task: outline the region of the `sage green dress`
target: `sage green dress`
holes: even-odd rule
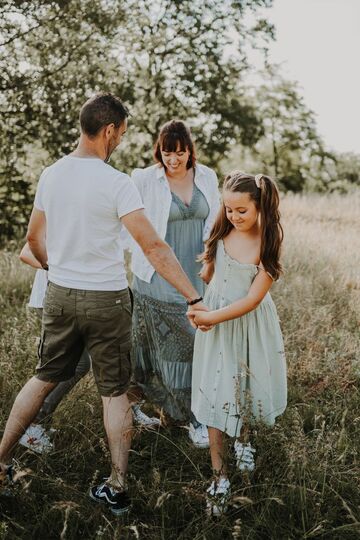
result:
[[[282,335],[275,306],[269,292],[256,309],[239,318],[221,323],[208,332],[197,331],[195,338],[192,383],[192,411],[198,421],[208,426],[216,428],[232,436],[239,436],[244,421],[261,420],[268,424],[272,425],[278,415],[282,414],[286,407],[287,397],[286,363]],[[222,240],[219,240],[217,250],[214,275],[206,291],[204,302],[212,309],[218,309],[226,306],[246,295],[255,277],[260,270],[256,265],[239,263],[227,254]]]

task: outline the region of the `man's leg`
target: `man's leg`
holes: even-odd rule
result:
[[[111,456],[112,465],[111,474],[108,481],[112,486],[121,490],[125,488],[125,479],[128,463],[129,452],[131,444],[132,424],[132,412],[130,403],[126,394],[114,397],[106,397],[102,396],[104,424],[108,440]]]
[[[56,383],[42,381],[33,376],[25,385],[19,393],[16,398],[9,416],[0,445],[0,465],[6,465],[11,458],[13,448],[16,444],[21,436],[30,424],[40,409],[47,395],[56,385]]]
[[[84,349],[76,368],[74,376],[67,380],[59,383],[57,385],[47,396],[39,412],[34,420],[34,423],[41,424],[45,422],[47,426],[51,425],[52,415],[59,404],[62,400],[70,391],[89,371],[91,364],[89,353]]]

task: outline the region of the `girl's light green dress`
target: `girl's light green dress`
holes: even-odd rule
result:
[[[243,421],[261,420],[268,424],[272,425],[278,415],[282,414],[286,407],[287,395],[286,365],[282,335],[275,306],[268,292],[259,306],[254,310],[239,318],[216,325],[213,329],[207,332],[197,331],[195,338],[192,383],[192,411],[199,422],[227,433],[231,436],[239,436]],[[246,295],[259,269],[256,265],[240,263],[229,256],[225,251],[223,241],[218,241],[214,275],[206,291],[204,303],[212,309],[217,309],[228,305]]]

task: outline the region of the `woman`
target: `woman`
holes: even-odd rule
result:
[[[208,447],[207,427],[200,425],[191,414],[190,404],[191,396],[191,374],[194,338],[195,332],[185,316],[187,307],[184,298],[155,271],[140,249],[134,244],[132,260],[134,304],[133,325],[133,350],[135,358],[135,379],[148,398],[161,407],[175,420],[191,420],[189,434],[195,446]],[[184,122],[172,120],[161,128],[154,150],[156,164],[147,168],[134,170],[132,177],[141,194],[147,215],[160,236],[172,247],[183,268],[198,291],[203,293],[204,285],[198,274],[201,268],[197,258],[202,251],[219,208],[218,180],[214,171],[196,162],[195,150],[189,129]]]

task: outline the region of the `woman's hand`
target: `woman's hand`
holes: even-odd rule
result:
[[[199,275],[202,280],[207,284],[211,281],[214,271],[214,262],[208,263],[209,262],[204,262],[201,270],[198,275]]]

